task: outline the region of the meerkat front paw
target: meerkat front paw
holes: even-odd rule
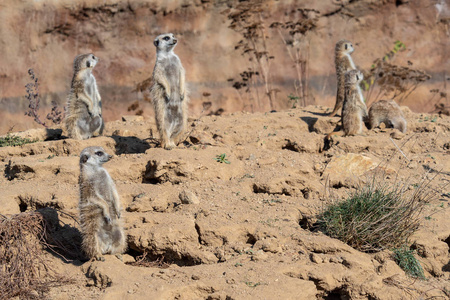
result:
[[[95,258],[95,260],[99,261],[103,261],[101,262],[105,261],[105,258],[103,256],[99,255],[98,254]]]
[[[111,224],[111,217],[109,215],[105,215],[104,218],[104,219],[107,225],[108,223],[108,225]]]
[[[170,141],[164,145],[164,149],[169,150],[171,150],[176,147],[176,146],[173,141]]]

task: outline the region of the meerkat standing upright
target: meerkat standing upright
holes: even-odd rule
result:
[[[386,127],[392,127],[397,129],[404,133],[406,132],[407,126],[407,122],[400,108],[396,102],[392,100],[381,100],[371,105],[369,112],[368,122],[371,130],[376,127],[381,123],[385,123]]]
[[[102,117],[101,97],[98,90],[95,78],[92,72],[99,59],[92,54],[83,54],[77,56],[74,60],[74,73],[68,98],[65,122],[69,137],[77,139],[87,139],[93,136],[101,135],[104,128],[104,123]]]
[[[180,142],[187,123],[187,100],[185,82],[185,71],[177,55],[173,51],[177,43],[177,40],[172,33],[159,35],[153,42],[156,47],[156,61],[153,73],[153,83],[151,89],[151,96],[155,111],[156,124],[160,135],[161,147],[168,149],[172,149]]]
[[[107,253],[120,255],[127,249],[125,236],[121,220],[121,210],[119,197],[115,185],[108,172],[101,166],[112,157],[105,152],[103,148],[94,146],[83,149],[80,155],[80,174],[79,178],[80,194],[79,206],[80,216],[80,224],[82,236],[82,247],[87,256],[98,260],[102,260],[102,255]]]
[[[329,115],[330,117],[334,117],[338,111],[342,108],[344,100],[345,86],[345,73],[350,70],[354,70],[355,66],[353,61],[350,55],[354,50],[353,44],[348,41],[343,39],[337,42],[335,48],[335,63],[337,79],[337,88],[336,101],[335,106],[333,110]]]
[[[363,119],[367,117],[367,108],[364,102],[361,91],[359,85],[363,78],[363,74],[358,70],[349,70],[345,75],[345,89],[341,120],[344,133],[345,136],[363,134]],[[327,135],[326,139],[330,139],[331,135],[336,135],[340,132],[333,132]]]

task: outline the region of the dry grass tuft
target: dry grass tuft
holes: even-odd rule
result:
[[[343,201],[329,205],[319,217],[319,223],[321,228],[327,235],[340,240],[360,251],[371,252],[401,247],[406,244],[408,239],[418,228],[423,217],[421,214],[426,205],[437,195],[435,191],[431,189],[430,184],[434,178],[429,179],[425,176],[419,184],[412,185],[408,183],[397,182],[391,185],[382,179],[374,176],[372,181],[360,186]]]
[[[44,294],[49,291],[49,287],[65,284],[70,282],[70,280],[56,273],[50,266],[44,252],[46,244],[45,238],[47,226],[43,215],[37,212],[29,212],[15,215],[8,217],[0,214],[0,299],[8,299],[12,297],[18,296],[22,299],[42,299]]]

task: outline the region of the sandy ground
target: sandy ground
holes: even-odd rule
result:
[[[79,253],[78,196],[79,154],[86,146],[99,145],[115,157],[104,165],[116,183],[121,199],[129,248],[122,261],[114,256],[107,256],[104,262],[85,262],[78,257],[47,255],[55,269],[75,279],[73,284],[52,288],[46,299],[431,299],[448,299],[450,288],[450,223],[449,219],[450,141],[450,118],[424,114],[415,114],[403,107],[409,129],[405,135],[393,129],[378,129],[367,131],[365,136],[349,137],[335,137],[331,143],[324,143],[324,136],[333,130],[340,118],[325,118],[326,108],[316,106],[270,113],[237,113],[221,116],[206,116],[190,120],[186,142],[172,151],[158,148],[156,127],[153,120],[127,115],[121,121],[107,122],[105,136],[79,141],[66,138],[0,149],[2,165],[0,214],[12,214],[44,208],[56,218],[56,231],[70,247]],[[421,226],[410,242],[425,271],[427,282],[410,278],[395,264],[390,251],[363,253],[312,228],[317,216],[328,202],[341,199],[359,183],[368,179],[365,174],[380,164],[386,173],[383,180],[409,180],[412,189],[424,177],[437,175],[431,184],[437,195],[425,209]],[[145,251],[151,261],[163,260],[162,266],[134,266],[129,264]],[[225,153],[228,163],[216,162],[215,157]],[[36,130],[28,135],[37,136]]]

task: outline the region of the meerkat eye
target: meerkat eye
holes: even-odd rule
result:
[[[95,59],[95,57],[96,56],[92,55],[92,59]]]
[[[101,151],[97,151],[95,154],[98,156],[102,156],[103,154],[103,152]]]
[[[169,36],[165,36],[163,39],[163,40],[167,41],[171,38]]]

